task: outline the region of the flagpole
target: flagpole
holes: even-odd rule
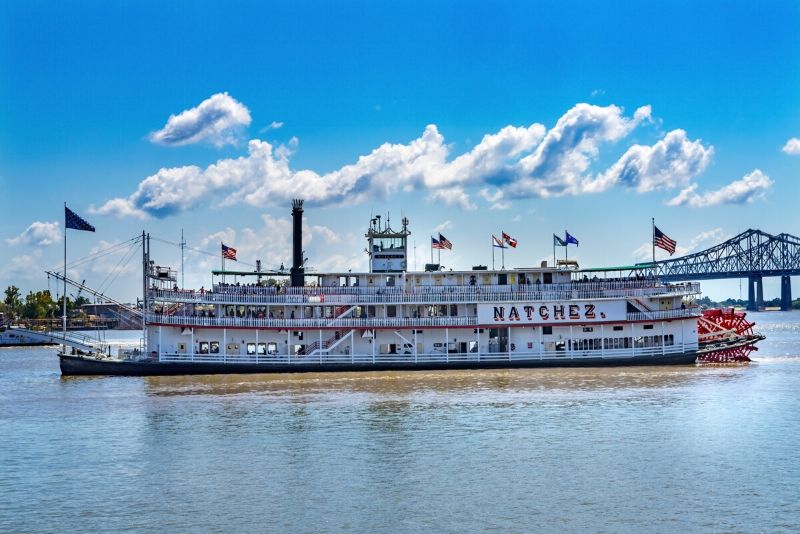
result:
[[[431,236],[431,243],[430,247],[431,253],[431,264],[435,263],[434,262],[433,247],[433,236]]]
[[[495,245],[494,241],[494,237],[493,235],[491,239],[492,257],[492,269],[494,272],[495,268],[495,250],[494,252]]]
[[[655,274],[655,261],[656,263],[655,254],[655,231],[654,218],[655,217],[651,218],[652,226],[651,238],[652,246],[652,251],[653,271],[654,276]]]
[[[67,313],[66,284],[67,270],[67,239],[66,202],[64,202],[64,268],[63,291],[62,329],[64,341],[63,352],[66,353],[66,343],[65,345],[66,337]]]
[[[501,239],[503,247],[501,249],[501,269],[505,269],[504,262],[504,252],[506,247],[506,243],[503,230],[501,230]]]
[[[556,263],[556,250],[555,235],[553,238],[553,259],[554,259],[553,263],[553,267],[555,267]]]
[[[225,257],[223,251],[223,247],[224,245],[222,241],[220,250],[221,254],[221,261],[222,279],[222,283],[225,283]]]

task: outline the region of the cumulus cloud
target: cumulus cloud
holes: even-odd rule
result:
[[[282,264],[288,269],[292,259],[292,217],[276,217],[266,213],[261,215],[260,226],[255,228],[247,227],[238,230],[229,227],[206,236],[200,243],[200,250],[219,250],[220,241],[237,249],[237,257],[243,264],[253,264],[260,259],[266,268],[276,268]],[[319,268],[318,264],[337,249],[329,246],[339,244],[342,239],[339,233],[324,225],[309,225],[303,220],[303,244],[312,265]],[[202,257],[197,264],[205,269],[218,267],[219,256],[214,258]],[[348,236],[352,241],[356,236]],[[326,265],[333,266],[328,261]]]
[[[149,139],[154,143],[170,146],[179,146],[202,142],[207,142],[219,147],[229,144],[236,144],[241,137],[243,131],[251,122],[251,117],[248,109],[225,92],[216,94],[205,100],[195,107],[185,110],[177,115],[171,115],[163,128],[150,134]]]
[[[593,174],[590,168],[597,161],[602,145],[618,142],[640,124],[652,121],[650,106],[643,106],[627,117],[621,107],[578,104],[563,115],[550,130],[538,123],[527,126],[506,126],[495,133],[486,135],[471,150],[451,158],[451,148],[435,125],[428,125],[420,136],[407,143],[386,143],[348,165],[322,175],[310,169],[293,169],[289,161],[299,145],[296,138],[276,146],[263,140],[250,140],[246,156],[222,159],[204,169],[193,165],[162,169],[142,181],[129,197],[110,199],[93,212],[119,216],[164,217],[205,204],[224,206],[247,204],[254,206],[279,205],[296,196],[303,196],[310,205],[352,204],[371,199],[386,199],[399,192],[426,190],[430,200],[470,210],[478,208],[470,193],[475,191],[492,209],[507,209],[515,199],[586,194],[601,191],[618,184],[625,184],[641,192],[666,187],[683,186],[706,167],[714,149],[688,139],[684,131],[676,130],[652,146],[633,146],[612,168],[601,174]]]
[[[782,149],[783,152],[790,155],[800,155],[800,138],[790,138],[785,144]]]
[[[13,245],[35,245],[44,246],[51,245],[59,241],[61,236],[60,225],[58,222],[47,222],[35,221],[19,235],[13,238],[6,239],[7,243]]]
[[[673,206],[707,207],[725,204],[740,204],[751,203],[756,200],[764,198],[766,192],[771,188],[773,181],[759,169],[755,170],[741,178],[721,188],[703,193],[697,193],[698,184],[693,184],[683,190],[667,204]]]
[[[651,146],[633,145],[606,171],[596,178],[585,183],[586,189],[590,191],[602,191],[614,185],[619,184],[632,188],[641,193],[666,188],[684,187],[707,168],[712,159],[714,150],[711,146],[705,147],[700,140],[691,141],[683,130],[678,129],[668,133],[660,140]]]

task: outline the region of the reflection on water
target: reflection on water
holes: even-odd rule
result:
[[[768,335],[753,365],[417,372],[401,372],[128,378],[59,377],[56,353],[48,348],[0,350],[0,531],[143,531],[330,532],[598,531],[799,531],[800,461],[794,452],[800,439],[800,314],[756,314],[760,330]]]

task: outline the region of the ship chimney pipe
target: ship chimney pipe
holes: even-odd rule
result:
[[[292,204],[293,234],[293,264],[290,273],[290,282],[292,287],[302,287],[304,283],[303,250],[302,249],[302,229],[303,199],[293,199]]]

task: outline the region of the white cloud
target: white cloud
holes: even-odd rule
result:
[[[226,92],[216,94],[201,102],[198,106],[186,110],[177,115],[171,115],[163,128],[150,134],[149,139],[154,143],[170,146],[179,146],[202,142],[207,142],[219,147],[229,144],[236,144],[241,137],[244,128],[248,126],[251,122],[250,112],[245,106],[231,97]]]
[[[36,249],[32,254],[24,254],[13,257],[0,269],[0,279],[4,279],[9,280],[13,283],[19,280],[24,280],[45,279],[44,270],[41,265],[42,254],[41,250]]]
[[[280,218],[265,213],[261,215],[261,226],[257,228],[246,227],[238,230],[229,227],[209,235],[202,240],[199,247],[202,250],[218,251],[221,242],[236,249],[238,259],[242,265],[255,265],[256,260],[262,260],[263,269],[278,268],[282,263],[287,270],[292,264],[292,221],[290,217]],[[325,225],[308,225],[304,219],[303,232],[303,247],[309,260],[309,266],[319,269],[321,264],[331,267],[337,265],[327,257],[336,253],[339,247],[331,247],[341,242],[340,234]],[[220,257],[203,256],[196,264],[199,269],[219,268],[220,264]]]
[[[451,228],[453,228],[453,224],[451,220],[446,220],[435,227],[434,226],[433,232],[436,233],[442,232]]]
[[[650,106],[643,106],[628,118],[619,107],[578,104],[565,113],[550,131],[537,122],[527,127],[506,126],[494,134],[487,135],[469,151],[451,159],[452,146],[447,144],[435,125],[428,125],[421,136],[405,144],[385,143],[352,163],[323,175],[309,169],[293,170],[289,162],[298,145],[296,137],[277,147],[261,139],[248,142],[248,153],[242,157],[222,159],[204,169],[193,165],[162,169],[142,181],[131,196],[109,200],[92,212],[120,216],[163,217],[204,205],[228,206],[246,204],[259,207],[284,204],[291,198],[302,196],[311,205],[352,204],[371,199],[387,199],[398,193],[425,189],[430,200],[470,210],[477,209],[470,192],[476,190],[491,209],[508,209],[514,199],[585,194],[604,190],[614,185],[625,184],[641,192],[684,185],[706,167],[713,154],[713,148],[688,140],[684,131],[676,130],[652,146],[634,146],[608,171],[594,176],[589,168],[598,160],[601,146],[621,140],[640,124],[652,121]]]
[[[683,190],[667,204],[671,206],[677,206],[684,205],[692,207],[707,207],[725,204],[740,204],[751,203],[756,200],[764,198],[766,191],[771,188],[773,181],[759,169],[756,169],[744,177],[716,190],[708,191],[702,194],[697,193],[697,184],[693,184]]]
[[[603,191],[616,184],[621,184],[632,188],[641,193],[655,190],[686,186],[693,179],[704,171],[711,162],[714,150],[711,146],[705,147],[700,140],[692,141],[688,139],[685,131],[678,129],[670,132],[652,146],[633,145],[605,172],[584,185],[590,191]]]
[[[8,244],[15,245],[35,245],[44,246],[51,245],[59,241],[61,237],[60,223],[56,222],[47,222],[35,221],[25,230],[18,236],[13,238],[9,238],[5,240]]]
[[[281,128],[284,126],[284,122],[280,121],[272,121],[270,124],[260,130],[261,133],[266,132],[270,130],[276,130]]]
[[[782,149],[783,152],[790,155],[800,155],[800,138],[790,138],[785,144]]]

